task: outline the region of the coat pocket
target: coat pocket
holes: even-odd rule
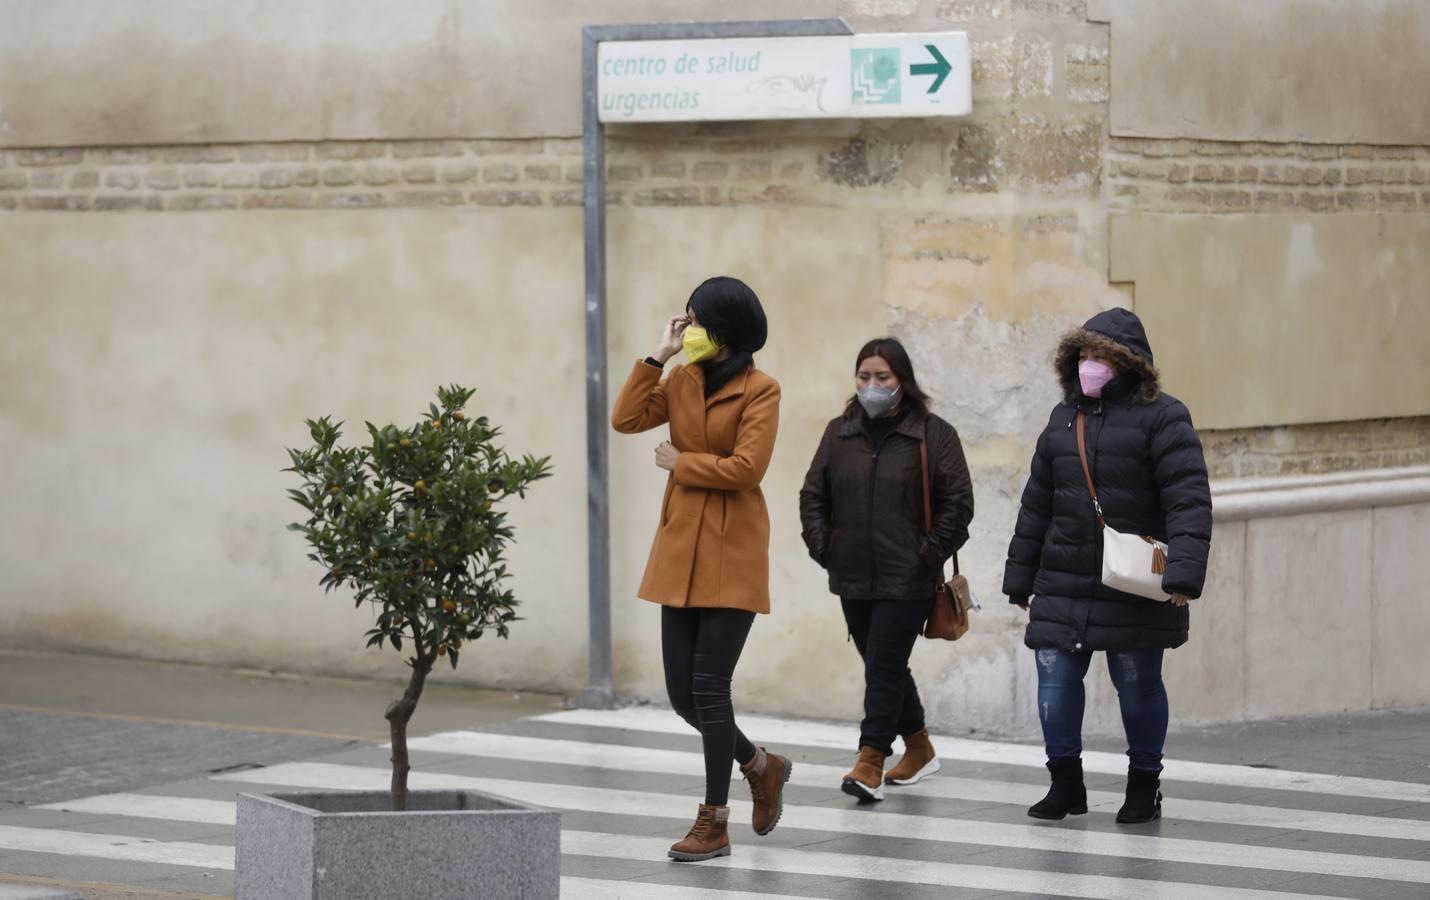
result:
[[[667,519],[680,518],[700,518],[703,513],[706,499],[709,492],[701,488],[693,488],[681,485],[674,484],[667,507]]]

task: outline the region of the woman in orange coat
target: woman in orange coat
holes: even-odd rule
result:
[[[755,293],[737,278],[719,277],[707,280],[692,293],[683,316],[671,318],[655,353],[636,365],[614,405],[613,427],[629,435],[669,424],[670,440],[655,448],[655,465],[669,472],[656,535],[638,595],[662,606],[662,650],[668,694],[675,711],[702,735],[706,774],[706,794],[689,835],[670,849],[669,857],[686,862],[729,855],[727,804],[732,761],[738,761],[753,794],[753,829],[762,836],[773,830],[782,812],[782,791],[792,769],[788,759],[754,746],[735,726],[730,691],[731,678],[756,613],[769,613],[768,567],[769,519],[760,484],[771,459],[778,429],[779,383],[753,366],[753,354],[764,346],[767,334],[766,317]],[[683,347],[694,364],[677,367],[662,381],[663,366]]]

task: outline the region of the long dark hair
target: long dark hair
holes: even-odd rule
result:
[[[763,348],[767,339],[768,328],[765,313],[755,292],[741,280],[727,276],[718,276],[706,280],[693,291],[686,307],[718,344],[729,350],[729,356],[722,360],[709,360],[699,363],[704,372],[706,397],[711,396],[737,375],[753,365],[753,354]]]
[[[915,377],[912,361],[901,342],[891,337],[870,340],[859,352],[853,369],[856,373],[864,360],[876,356],[884,360],[901,383],[901,403],[921,417],[929,416],[929,396],[920,387]],[[856,393],[848,402],[845,412],[847,416],[863,412]]]

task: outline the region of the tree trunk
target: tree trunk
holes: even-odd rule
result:
[[[407,727],[422,693],[426,677],[432,668],[433,659],[419,653],[417,657],[409,661],[413,673],[403,696],[390,704],[385,714],[390,724],[392,752],[391,760],[393,769],[391,783],[392,809],[398,812],[407,810],[408,788],[407,784],[410,768],[407,744]]]

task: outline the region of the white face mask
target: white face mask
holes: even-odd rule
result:
[[[876,384],[871,384],[858,389],[857,394],[858,399],[866,414],[873,418],[880,418],[892,411],[898,403],[898,395],[901,387],[891,391]]]

